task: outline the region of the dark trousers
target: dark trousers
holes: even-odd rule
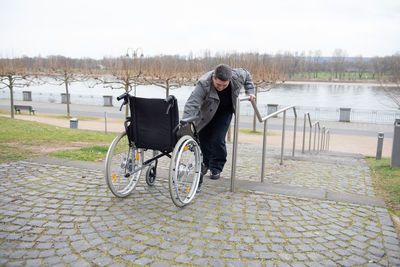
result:
[[[203,155],[203,162],[206,167],[212,170],[222,171],[225,164],[227,155],[225,139],[233,114],[231,110],[222,110],[217,111],[213,118],[199,133],[200,145]]]

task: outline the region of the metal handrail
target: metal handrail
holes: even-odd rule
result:
[[[296,139],[297,123],[297,114],[295,106],[290,106],[282,109],[270,114],[263,118],[260,113],[255,102],[251,101],[254,110],[257,117],[260,122],[264,122],[263,143],[262,161],[261,182],[265,181],[264,180],[265,166],[265,161],[267,133],[267,121],[272,118],[281,113],[283,113],[282,139],[281,144],[281,150],[280,163],[282,166],[283,162],[284,142],[286,123],[286,111],[292,108],[295,116],[294,126],[293,143],[292,155],[294,158],[295,150]],[[238,134],[240,111],[240,102],[245,101],[251,98],[247,96],[245,97],[238,97],[236,101],[235,121],[234,126],[234,135],[232,153],[231,183],[231,192],[234,192],[236,171],[237,151]]]
[[[318,150],[320,138],[320,124],[318,120],[317,122],[316,122],[313,124],[314,132],[313,150],[314,151],[315,151],[316,145],[317,127],[315,126],[318,126],[318,141],[317,152]]]
[[[326,149],[324,150],[329,150],[330,136],[330,132],[328,129],[326,132],[327,139],[326,140]]]
[[[311,125],[314,127],[314,136],[313,147],[313,151],[317,151],[318,154],[320,152],[318,151],[329,150],[330,135],[330,131],[324,126],[321,127],[319,121],[318,121]],[[317,136],[317,125],[318,127],[318,142],[316,146]],[[311,146],[311,131],[310,133],[310,148]],[[304,129],[303,132],[304,134]]]
[[[305,113],[304,114],[304,118],[303,135],[303,140],[302,149],[302,153],[304,153],[305,143],[306,129],[307,119],[308,117],[309,126],[310,126],[309,143],[309,152],[311,151],[311,147],[312,131],[312,124],[310,114],[309,112]]]
[[[295,153],[296,138],[297,126],[297,112],[295,106],[289,106],[268,115],[263,118],[260,113],[256,104],[255,101],[251,101],[256,116],[260,122],[264,122],[263,140],[262,163],[261,178],[261,182],[265,181],[264,180],[265,166],[265,158],[267,143],[267,123],[269,119],[274,117],[283,112],[282,140],[281,143],[281,147],[280,164],[283,165],[283,157],[285,136],[286,120],[286,111],[292,108],[295,116],[294,126],[292,157],[294,157]],[[234,192],[235,183],[236,167],[237,155],[238,133],[239,126],[240,108],[240,102],[248,100],[250,99],[249,95],[244,97],[238,97],[236,101],[236,107],[234,125],[234,132],[232,154],[231,183],[231,192]],[[312,129],[315,128],[314,141],[314,152],[315,150],[316,135],[317,125],[318,127],[318,145],[317,150],[324,149],[326,144],[327,149],[329,149],[330,131],[323,127],[323,140],[321,140],[321,147],[320,149],[321,129],[319,121],[312,124],[310,114],[306,113],[304,117],[303,140],[302,151],[304,154],[305,137],[306,121],[308,117],[310,127],[309,146],[309,151],[311,151]]]

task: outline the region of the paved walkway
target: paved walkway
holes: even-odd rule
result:
[[[193,203],[182,209],[175,207],[170,199],[166,175],[168,159],[160,160],[157,182],[153,187],[148,187],[143,179],[133,194],[124,199],[118,199],[110,193],[104,182],[102,163],[89,163],[48,158],[41,158],[0,165],[0,265],[9,266],[127,266],[132,265],[163,266],[189,265],[234,266],[400,266],[400,243],[388,211],[383,202],[374,196],[368,169],[363,157],[346,154],[323,154],[313,157],[300,155],[294,159],[288,159],[280,166],[275,151],[271,150],[267,162],[267,179],[262,185],[259,181],[261,161],[260,157],[261,145],[240,145],[238,158],[237,189],[235,193],[229,192],[229,179],[211,180],[206,177],[203,191],[196,197]],[[223,174],[225,178],[230,176],[229,162]]]
[[[349,123],[334,121],[320,121],[321,125],[327,127],[331,133],[330,138],[330,150],[335,151],[351,153],[359,153],[369,156],[375,156],[377,147],[377,138],[378,132],[383,132],[385,137],[383,144],[382,157],[391,158],[394,124],[353,123]],[[78,128],[91,130],[104,131],[105,127],[104,113],[107,112],[107,131],[114,132],[121,132],[123,129],[123,121],[124,111],[119,111],[119,107],[107,107],[91,105],[77,105],[71,105],[71,112],[72,116],[93,116],[91,120],[81,119],[78,124]],[[65,114],[66,104],[34,102],[28,102],[37,109],[37,114],[34,116],[27,113],[16,115],[16,118],[21,119],[42,122],[63,127],[70,127],[70,120],[57,117],[47,116],[50,114]],[[276,146],[280,146],[281,140],[282,118],[273,118],[268,123],[268,132],[273,135],[268,136],[268,145]],[[303,116],[299,115],[297,126],[296,144],[297,150],[301,148],[303,140]],[[285,142],[287,147],[292,146],[294,120],[288,117]],[[239,138],[239,142],[261,144],[263,137],[240,133]],[[240,116],[240,128],[252,128],[253,120],[253,116]],[[7,99],[0,99],[0,109],[9,110],[9,103]],[[309,141],[309,128],[307,128],[306,135],[306,147]],[[263,123],[257,123],[257,128],[262,131],[263,127]],[[27,101],[16,101],[16,104],[27,104]]]

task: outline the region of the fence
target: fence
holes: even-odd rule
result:
[[[390,110],[386,111],[382,110],[371,110],[355,109],[351,109],[350,114],[350,122],[362,122],[366,123],[393,124],[394,119],[400,119],[400,110]],[[318,107],[296,106],[296,109],[299,114],[306,113],[310,113],[311,120],[316,121],[318,120],[323,121],[339,121],[340,113],[340,108],[324,107]],[[251,104],[242,101],[241,106],[241,114],[251,116],[254,112]],[[268,114],[268,105],[258,105],[261,114]],[[280,105],[279,104],[278,109],[282,109],[288,106]],[[293,118],[293,114],[288,113],[287,117]]]

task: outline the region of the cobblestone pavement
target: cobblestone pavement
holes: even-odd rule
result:
[[[166,177],[166,162],[160,161],[159,177],[153,187],[148,187],[143,178],[134,193],[124,199],[118,199],[110,193],[104,182],[102,167],[88,164],[86,168],[60,161],[61,165],[32,160],[0,165],[0,265],[9,266],[127,266],[131,265],[164,266],[189,265],[236,266],[400,266],[400,244],[388,211],[385,207],[267,193],[259,191],[253,192],[238,188],[237,192],[231,193],[221,180],[213,181],[206,178],[203,190],[191,204],[182,209],[175,207],[170,199]],[[348,164],[329,163],[326,156],[312,160],[289,160],[280,168],[270,167],[271,182],[308,188],[326,187],[339,192],[355,192],[373,197],[368,170],[359,158],[348,158]],[[259,177],[259,170],[252,169],[260,164],[251,159],[258,154],[247,146],[239,154],[238,178],[252,180],[253,171]],[[269,164],[275,160],[269,158]]]
[[[306,153],[303,157],[300,152],[296,152],[307,160],[301,160],[285,159],[282,166],[280,160],[275,157],[281,151],[274,148],[269,147],[266,162],[265,182],[284,185],[297,186],[313,189],[322,189],[329,190],[333,192],[348,193],[369,196],[374,196],[373,188],[368,166],[363,158],[357,156],[342,158],[343,154],[338,158],[322,153],[315,155],[311,159]],[[238,152],[238,158],[236,172],[239,180],[257,181],[261,181],[261,166],[262,146],[245,144],[247,145],[239,145]],[[221,176],[230,177],[231,173],[231,161],[228,160]],[[160,162],[161,168],[165,169],[169,168],[169,160]],[[231,155],[231,145],[227,145],[228,151]],[[291,151],[284,154],[291,155]]]
[[[304,187],[314,189],[320,188],[336,192],[349,193],[370,196],[374,196],[373,188],[368,166],[362,158],[362,160],[358,157],[347,157],[345,160],[341,159],[334,159],[321,153],[321,155],[315,155],[311,160],[307,155],[303,156],[308,160],[296,160],[288,159],[284,160],[283,165],[279,164],[280,160],[273,157],[266,158],[266,164],[265,181],[271,183]],[[242,145],[239,153],[240,161],[237,167],[237,178],[243,180],[260,181],[261,169],[261,147],[258,145]],[[228,162],[223,174],[226,177],[230,177],[231,167],[231,162]],[[278,151],[272,149],[272,153],[278,153]],[[269,148],[270,153],[272,148]]]

